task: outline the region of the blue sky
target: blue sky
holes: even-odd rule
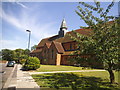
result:
[[[19,48],[26,49],[28,44],[28,32],[26,32],[26,28],[27,29],[31,30],[31,45],[29,46],[37,45],[40,41],[42,39],[53,35],[58,34],[58,33],[62,20],[64,16],[67,23],[68,28],[68,32],[69,31],[77,29],[81,28],[78,26],[86,26],[86,25],[75,12],[76,9],[77,11],[78,2],[63,2],[65,3],[59,2],[3,2],[0,11],[0,21],[1,19],[2,23],[0,23],[2,26],[1,31],[3,32],[0,32],[2,34],[2,38],[1,42],[2,44],[2,48],[14,49]],[[116,2],[115,4],[112,8],[109,14],[112,15],[118,15],[118,6]],[[103,2],[102,5],[104,8],[110,3]],[[88,2],[91,4],[94,2]],[[2,11],[2,15],[1,13]]]

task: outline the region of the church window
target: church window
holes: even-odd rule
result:
[[[72,50],[72,44],[70,42],[70,50]]]
[[[52,48],[52,60],[54,55],[54,50]]]
[[[46,50],[44,50],[44,56],[46,59]]]

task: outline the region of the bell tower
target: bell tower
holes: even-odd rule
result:
[[[64,21],[62,21],[60,29],[58,35],[59,33],[59,37],[64,37],[67,31],[67,27],[65,19],[62,20]]]

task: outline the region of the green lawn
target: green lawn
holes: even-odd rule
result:
[[[90,89],[97,90],[119,90],[117,85],[116,84],[112,85],[109,82],[109,75],[107,71],[101,71],[97,72],[83,72],[67,73],[62,73],[48,74],[44,74],[32,75],[32,76],[41,88],[41,90],[57,90],[55,89],[60,88],[60,90],[92,90]],[[118,78],[117,75],[117,74],[118,73],[114,72],[116,77],[116,82]],[[49,88],[50,87],[52,88]],[[74,89],[71,89],[72,88]]]
[[[82,67],[77,67],[71,66],[67,66],[59,65],[61,66],[51,65],[41,65],[39,69],[37,69],[37,72],[44,72],[57,71],[67,71],[80,70],[84,70],[84,68]],[[90,68],[87,68],[88,71]],[[95,70],[95,69],[94,68],[94,70]]]

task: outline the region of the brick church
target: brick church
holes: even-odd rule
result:
[[[78,47],[77,46],[77,42],[73,41],[69,35],[70,33],[70,35],[74,35],[72,31],[69,31],[68,33],[66,22],[64,18],[63,21],[62,21],[60,29],[57,35],[42,39],[39,43],[36,48],[37,49],[33,51],[29,54],[32,56],[35,56],[39,58],[41,63],[41,64],[56,65],[72,65],[76,63],[74,62],[70,62],[69,58],[73,56],[75,56],[71,54],[74,53],[75,49],[76,51]],[[73,31],[75,31],[75,32],[85,35],[89,35],[91,31],[92,30],[86,29],[78,29]]]

